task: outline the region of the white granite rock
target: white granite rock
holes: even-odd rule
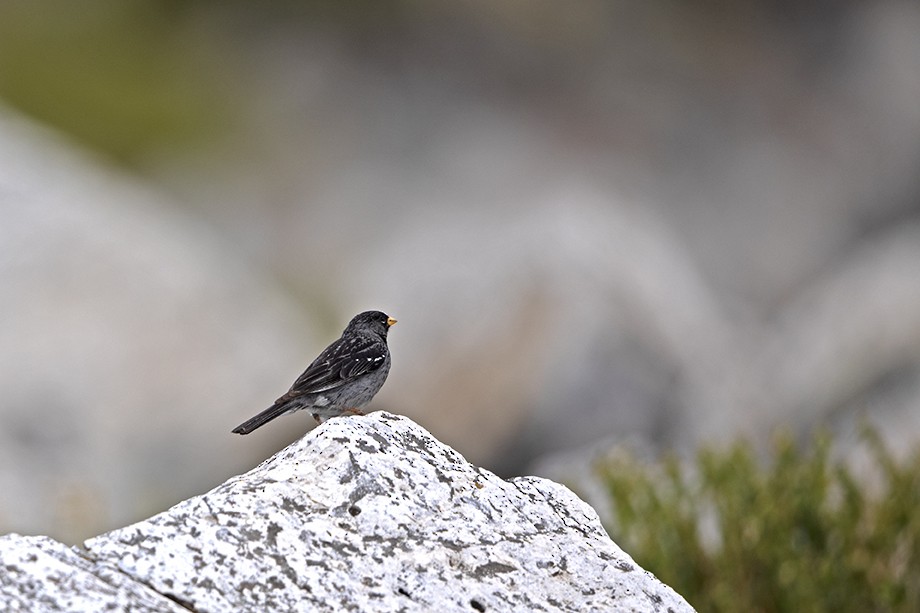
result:
[[[13,534],[0,538],[0,609],[8,611],[380,611],[693,611],[679,595],[642,569],[607,536],[593,509],[560,484],[537,478],[502,479],[472,465],[411,420],[384,412],[369,416],[333,419],[249,472],[150,519],[87,541],[84,549],[70,548],[47,537],[25,537]]]
[[[69,549],[47,538],[10,536],[0,539],[0,554],[8,570],[0,583],[0,609],[14,610],[101,610],[110,606],[120,610],[180,610],[175,603],[197,611],[693,611],[678,594],[642,569],[607,536],[594,510],[566,488],[548,480],[526,477],[507,481],[472,465],[409,419],[382,412],[370,416],[334,418],[252,470],[148,520],[87,540],[84,549]]]
[[[105,610],[160,613],[187,611],[184,608],[127,575],[89,560],[76,550],[44,536],[32,537],[10,534],[0,538],[0,605],[0,609],[9,612],[65,611],[69,612]]]

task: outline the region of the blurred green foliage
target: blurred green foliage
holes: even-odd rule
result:
[[[193,147],[215,136],[232,121],[232,99],[227,86],[234,78],[225,57],[220,57],[212,39],[219,29],[201,21],[190,4],[170,2],[119,2],[115,0],[88,0],[84,2],[11,0],[0,3],[0,95],[7,103],[127,165],[136,165],[142,156],[176,148]]]
[[[788,436],[777,436],[770,462],[760,462],[750,446],[740,442],[726,450],[703,449],[689,465],[672,458],[651,467],[630,456],[609,457],[598,468],[612,496],[615,520],[608,530],[613,538],[642,565],[675,589],[700,611],[798,612],[803,611],[920,611],[920,452],[904,462],[896,462],[877,434],[868,429],[863,437],[871,452],[872,466],[858,477],[841,461],[832,459],[829,437],[820,435],[804,450]]]

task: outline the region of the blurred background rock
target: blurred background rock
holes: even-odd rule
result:
[[[826,424],[845,438],[866,414],[898,449],[914,445],[920,432],[920,5],[912,1],[675,3],[557,2],[178,3],[10,1],[0,5],[0,532],[44,533],[72,542],[147,516],[252,465],[311,427],[310,418],[296,415],[243,439],[228,430],[277,397],[357,310],[379,307],[401,320],[390,339],[395,367],[373,406],[409,415],[474,461],[505,474],[553,471],[551,460],[630,438],[656,451],[747,436],[757,443],[780,424],[802,432]]]

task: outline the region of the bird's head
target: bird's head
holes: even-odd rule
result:
[[[386,337],[389,328],[397,322],[397,320],[380,311],[366,311],[357,315],[351,320],[345,330],[368,330]]]

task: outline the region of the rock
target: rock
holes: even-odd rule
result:
[[[45,536],[31,537],[11,534],[0,538],[0,563],[5,571],[0,576],[0,602],[4,611],[83,611],[126,610],[155,613],[187,610],[130,577],[86,558],[76,550]]]
[[[0,532],[42,533],[72,544],[104,531],[134,522],[219,483],[279,449],[293,438],[262,437],[263,446],[241,452],[228,432],[257,406],[277,398],[322,346],[323,339],[293,300],[210,228],[181,210],[179,204],[137,179],[109,167],[78,148],[0,105],[0,342],[0,490],[17,494],[0,496]]]
[[[472,465],[411,420],[382,412],[365,417],[344,417],[331,420],[247,473],[147,520],[86,541],[84,550],[67,549],[49,540],[5,537],[1,551],[8,576],[0,582],[0,609],[32,599],[43,607],[101,608],[108,603],[145,610],[159,604],[164,611],[174,603],[198,611],[277,610],[356,611],[693,611],[683,598],[640,567],[607,536],[593,509],[560,484],[534,477],[505,480]],[[63,565],[74,566],[74,579],[47,585]]]
[[[542,185],[546,193],[531,195],[526,217],[476,208],[420,213],[400,226],[400,242],[386,241],[384,235],[367,250],[365,266],[342,279],[355,303],[362,292],[374,295],[384,304],[392,304],[406,325],[393,337],[394,373],[376,400],[425,421],[439,439],[463,449],[468,458],[506,476],[523,474],[528,461],[547,452],[574,449],[614,433],[646,436],[650,440],[676,440],[679,421],[674,416],[680,386],[704,386],[720,370],[732,336],[727,315],[666,222],[640,203],[608,196],[592,188]]]

